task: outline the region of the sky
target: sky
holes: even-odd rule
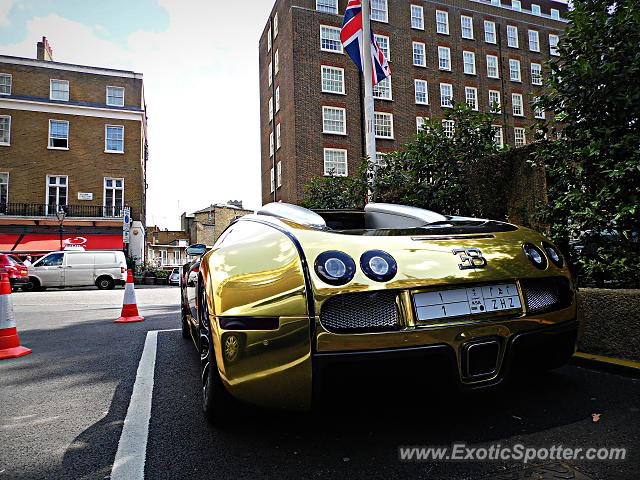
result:
[[[111,0],[107,1],[85,0],[0,0],[0,54],[35,58],[37,41],[46,35],[52,48],[55,61],[130,70],[143,73],[148,117],[149,160],[148,165],[147,224],[178,230],[181,212],[191,212],[214,203],[225,203],[229,200],[243,200],[244,206],[255,209],[261,205],[260,176],[258,41],[273,4],[273,0]]]

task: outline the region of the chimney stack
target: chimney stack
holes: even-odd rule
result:
[[[53,61],[53,54],[52,49],[46,37],[47,36],[43,36],[41,41],[37,42],[37,59],[45,61]]]

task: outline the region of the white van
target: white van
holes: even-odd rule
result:
[[[28,268],[29,282],[26,289],[43,289],[49,287],[96,286],[100,289],[112,289],[116,284],[125,285],[127,276],[127,268],[125,256],[122,251],[61,251],[50,253],[40,259]]]

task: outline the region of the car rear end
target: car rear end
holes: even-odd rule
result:
[[[27,284],[29,281],[28,268],[18,259],[9,255],[4,254],[0,254],[0,269],[9,276],[9,280],[12,287],[13,288],[21,287]]]
[[[315,312],[314,351],[314,372],[318,379],[353,371],[346,366],[360,366],[363,373],[375,371],[382,365],[398,373],[444,371],[462,387],[475,388],[499,383],[516,366],[552,367],[561,365],[573,354],[577,331],[574,287],[567,266],[555,249],[559,261],[553,260],[547,248],[555,248],[534,231],[501,226],[495,230],[473,233],[419,232],[357,232],[353,234],[300,230],[295,232],[304,249],[310,271]],[[327,255],[329,245],[352,259],[353,275],[347,283],[331,282],[322,266],[332,254]],[[386,273],[389,278],[377,275],[370,267],[384,257],[387,253],[391,269],[376,267],[378,273]],[[532,255],[543,261],[540,265],[533,261]]]

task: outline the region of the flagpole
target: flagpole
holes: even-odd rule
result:
[[[363,107],[365,123],[365,142],[366,146],[365,150],[372,167],[373,177],[373,185],[375,185],[376,169],[376,144],[374,126],[374,107],[373,88],[371,47],[370,0],[361,0],[362,12],[363,31],[362,46],[362,56],[364,88],[364,102]],[[375,200],[375,192],[369,190],[369,200]]]

